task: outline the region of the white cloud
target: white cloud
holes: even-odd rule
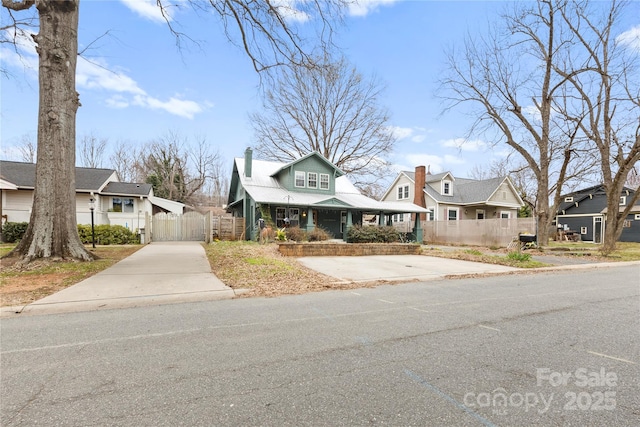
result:
[[[162,110],[174,115],[191,119],[198,113],[203,112],[203,107],[195,101],[181,99],[175,96],[166,101],[150,96],[146,91],[142,89],[136,81],[127,75],[121,70],[110,70],[109,64],[99,59],[95,59],[91,62],[81,59],[78,63],[76,81],[78,86],[90,90],[102,90],[116,93],[105,100],[106,105],[112,108],[122,109],[133,105],[156,110]]]
[[[397,126],[393,126],[389,128],[390,131],[397,140],[402,140],[411,137],[415,131],[411,128],[405,128]]]
[[[37,71],[39,61],[34,42],[32,35],[36,33],[22,29],[17,30],[10,28],[0,32],[0,41],[2,41],[2,48],[0,48],[0,56],[4,67],[26,68]]]
[[[630,48],[634,50],[640,51],[640,25],[637,25],[629,30],[622,33],[616,38],[617,42]]]
[[[121,71],[113,70],[108,69],[110,66],[103,61],[96,59],[91,62],[84,59],[80,58],[77,65],[76,76],[77,85],[89,89],[102,89],[116,92],[136,94],[143,94],[145,93],[134,80]]]
[[[486,141],[478,140],[467,140],[463,138],[455,138],[455,139],[442,140],[439,144],[445,147],[454,148],[458,149],[462,151],[478,151],[482,150],[487,147]]]
[[[163,16],[161,9],[157,4],[156,0],[121,0],[124,5],[131,10],[140,16],[151,21],[159,23],[164,23],[167,19],[171,21],[171,16],[165,7],[165,16]]]
[[[133,100],[133,104],[153,109],[163,110],[171,114],[191,119],[198,113],[202,112],[202,107],[197,103],[193,101],[178,99],[172,96],[168,101],[164,101],[145,95],[136,95]]]
[[[418,143],[422,142],[426,139],[426,135],[416,135],[412,137],[409,139],[413,142]]]
[[[296,6],[297,0],[272,0],[271,4],[276,8],[278,12],[286,21],[293,22],[302,23],[307,22],[310,18],[306,12],[299,10]]]
[[[377,10],[381,6],[389,6],[395,3],[400,0],[356,0],[349,4],[348,13],[352,16],[358,16],[363,17]]]

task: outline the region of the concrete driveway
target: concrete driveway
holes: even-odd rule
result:
[[[297,258],[302,264],[309,268],[346,282],[362,282],[382,280],[394,281],[409,280],[427,280],[459,275],[510,272],[519,270],[512,267],[420,255],[378,255],[380,256],[328,257],[305,257]]]

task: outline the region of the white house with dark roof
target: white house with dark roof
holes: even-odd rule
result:
[[[270,216],[276,227],[281,227],[286,223],[292,226],[298,226],[308,231],[320,226],[337,238],[346,239],[346,232],[352,225],[362,223],[364,215],[377,215],[380,224],[388,224],[393,215],[403,212],[426,213],[426,209],[411,203],[404,203],[395,201],[383,202],[372,199],[362,194],[341,170],[316,151],[289,163],[258,160],[252,159],[252,150],[246,149],[244,158],[235,158],[233,166],[227,210],[237,217],[245,217],[246,239],[255,239],[257,231],[257,221],[263,214]],[[419,222],[416,229],[420,230]]]
[[[116,171],[111,169],[76,167],[76,215],[78,224],[90,224],[91,220],[89,203],[92,198],[95,204],[94,217],[95,224],[120,225],[134,231],[145,227],[145,214],[151,215],[161,212],[180,214],[184,211],[184,204],[154,196],[151,185],[144,183],[128,183],[119,181]],[[1,160],[0,165],[0,213],[3,222],[26,222],[30,220],[35,184],[36,164]]]
[[[410,203],[424,207],[429,211],[424,220],[431,221],[458,220],[473,219],[478,220],[494,218],[517,218],[518,211],[524,203],[510,179],[506,177],[478,180],[454,177],[451,172],[432,174],[423,166],[417,166],[414,172],[406,171],[400,172],[383,196],[381,200]],[[412,220],[408,214],[405,218],[397,217],[394,223],[399,223]]]

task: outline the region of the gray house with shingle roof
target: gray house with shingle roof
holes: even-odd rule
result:
[[[394,201],[412,203],[424,207],[429,211],[424,220],[431,221],[453,221],[473,219],[478,220],[494,218],[516,218],[519,209],[524,204],[522,200],[510,179],[506,177],[478,180],[454,177],[451,172],[433,174],[425,171],[425,166],[417,166],[414,172],[406,171],[400,172],[382,198],[383,201]],[[403,222],[411,221],[411,217],[397,217],[394,222],[398,225]]]
[[[153,196],[152,185],[144,183],[128,183],[119,181],[116,171],[111,169],[76,167],[76,215],[78,224],[88,224],[92,221],[89,206],[90,199],[95,201],[94,220],[96,225],[104,224],[124,226],[133,231],[145,227],[145,214],[152,215],[159,212],[183,213],[184,204]],[[3,222],[26,222],[30,220],[35,184],[36,164],[1,160],[0,165],[0,213]]]

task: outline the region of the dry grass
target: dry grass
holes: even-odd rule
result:
[[[217,242],[204,246],[213,271],[219,279],[231,288],[249,290],[244,296],[276,296],[290,294],[299,294],[334,289],[351,289],[375,285],[387,282],[353,283],[336,282],[336,279],[316,272],[301,265],[296,259],[282,256],[278,250],[278,245],[274,243],[266,244],[260,244],[253,242]]]
[[[105,269],[133,253],[142,247],[141,245],[111,245],[94,248],[86,248],[101,258],[92,262],[62,261],[35,261],[25,265],[20,265],[17,258],[3,258],[0,262],[0,306],[25,305],[52,294],[79,282]],[[11,248],[3,244],[2,251],[8,253]]]

